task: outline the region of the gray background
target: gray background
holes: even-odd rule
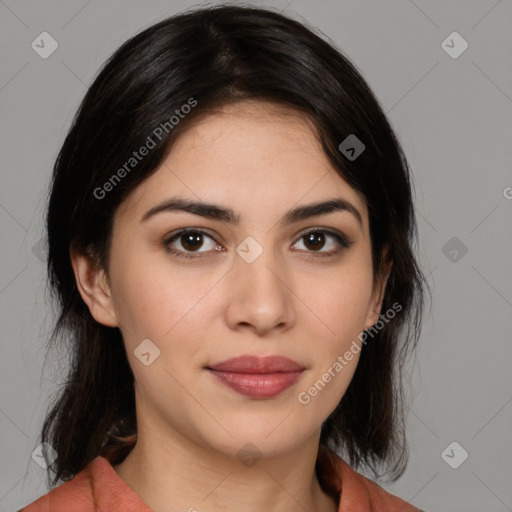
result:
[[[380,100],[403,145],[414,174],[420,238],[419,257],[433,290],[432,311],[425,316],[425,326],[408,388],[412,399],[407,422],[411,458],[405,475],[395,484],[381,484],[387,489],[429,512],[512,511],[512,343],[511,231],[512,195],[511,150],[512,100],[512,1],[327,1],[287,0],[252,4],[277,8],[320,29],[356,64]],[[0,0],[1,76],[0,80],[1,134],[1,177],[0,210],[1,234],[0,299],[1,323],[0,454],[0,511],[13,511],[46,493],[44,471],[31,458],[49,400],[66,368],[65,354],[50,357],[43,369],[45,342],[54,317],[45,295],[44,249],[40,243],[44,222],[42,216],[51,169],[79,102],[104,60],[125,40],[143,28],[196,3],[172,1],[30,1]],[[60,46],[48,59],[42,59],[30,46],[42,31],[48,31]],[[447,464],[440,454],[455,440],[470,456],[455,470]],[[440,44],[455,30],[470,44],[458,58],[452,58]],[[460,462],[461,447],[447,453],[450,461]]]

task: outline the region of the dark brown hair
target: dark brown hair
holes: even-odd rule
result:
[[[339,174],[366,199],[369,215],[374,277],[383,271],[382,250],[387,245],[393,265],[386,287],[382,312],[401,304],[401,312],[384,325],[364,347],[354,376],[337,408],[323,424],[320,443],[344,453],[354,468],[390,469],[396,479],[404,472],[407,456],[404,427],[402,369],[405,358],[418,341],[426,283],[413,254],[416,232],[409,167],[399,143],[377,100],[361,75],[343,54],[303,24],[275,12],[261,8],[226,5],[187,11],[151,26],[126,42],[109,58],[86,93],[54,165],[47,215],[49,285],[58,306],[58,320],[48,344],[48,351],[57,340],[69,349],[70,371],[45,420],[40,436],[58,452],[58,457],[48,470],[54,473],[52,484],[71,478],[99,454],[104,454],[119,444],[118,437],[135,436],[137,431],[133,379],[120,331],[95,322],[77,289],[69,253],[71,243],[94,254],[107,271],[113,216],[123,199],[157,169],[178,137],[192,122],[224,105],[249,99],[271,102],[299,111],[312,121],[326,155]],[[159,126],[169,126],[169,118],[192,98],[197,105],[173,127],[163,131],[155,147],[104,194],[97,193]],[[347,159],[337,146],[353,133],[366,147],[356,160]]]

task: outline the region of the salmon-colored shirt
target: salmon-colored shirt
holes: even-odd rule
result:
[[[102,456],[98,456],[70,480],[59,485],[46,494],[17,512],[153,512],[151,508],[118,476],[108,458]],[[337,493],[339,504],[338,512],[423,512],[403,500],[389,493],[371,480],[356,472],[330,450],[327,454],[318,457],[328,485]]]

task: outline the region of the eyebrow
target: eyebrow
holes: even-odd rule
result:
[[[222,207],[218,205],[202,202],[192,201],[177,197],[164,201],[148,210],[142,217],[141,222],[144,222],[158,214],[166,212],[182,211],[197,215],[213,220],[218,220],[233,224],[239,224],[240,220],[240,214],[236,214],[232,209]],[[300,206],[288,211],[279,221],[279,225],[286,226],[316,216],[327,215],[339,211],[346,211],[354,215],[361,227],[363,226],[362,216],[357,208],[350,202],[342,198],[335,198],[327,200]]]

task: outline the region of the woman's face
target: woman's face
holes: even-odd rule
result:
[[[89,288],[79,287],[94,317],[103,324],[120,327],[135,380],[139,429],[157,436],[173,435],[233,456],[248,442],[267,456],[290,451],[318,435],[320,426],[343,397],[355,370],[361,343],[356,336],[379,319],[382,286],[374,289],[367,208],[363,197],[348,185],[331,166],[307,121],[290,111],[277,115],[270,104],[246,102],[224,108],[223,113],[204,118],[180,136],[162,166],[127,197],[115,214],[108,280],[99,279]],[[306,208],[327,201],[339,202],[337,207]],[[202,204],[182,209],[170,207],[177,202]],[[179,236],[185,227],[192,232]],[[350,350],[353,358],[343,357]]]

